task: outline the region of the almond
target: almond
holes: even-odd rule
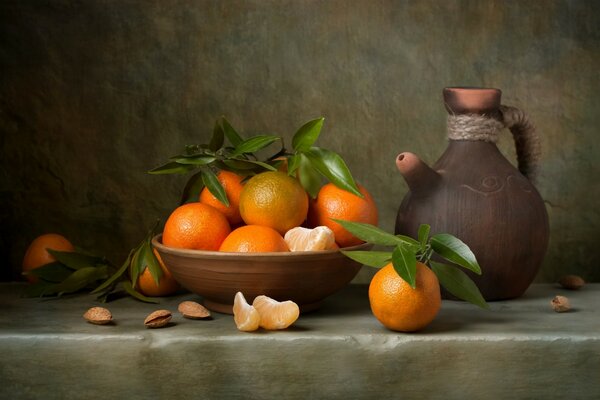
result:
[[[205,319],[210,317],[211,315],[208,309],[196,302],[190,301],[185,301],[180,303],[178,307],[178,311],[186,318],[191,319]]]
[[[554,311],[560,313],[569,311],[571,307],[570,303],[568,298],[563,296],[556,296],[551,300],[551,305]]]
[[[584,286],[585,282],[580,276],[574,275],[568,275],[561,277],[559,280],[559,284],[564,288],[572,290],[577,290]]]
[[[144,325],[149,328],[160,328],[166,326],[170,321],[172,317],[171,311],[166,310],[157,310],[148,315],[144,321]]]
[[[111,312],[107,309],[102,307],[92,307],[83,314],[83,318],[87,320],[90,323],[98,325],[102,325],[110,323],[112,320],[112,316]]]

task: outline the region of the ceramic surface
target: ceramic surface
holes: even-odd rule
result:
[[[232,313],[233,300],[236,292],[241,291],[250,304],[257,295],[266,295],[280,301],[292,300],[298,304],[302,312],[313,310],[319,307],[321,301],[349,283],[361,268],[360,264],[344,256],[339,250],[283,253],[234,253],[170,248],[162,244],[160,234],[153,238],[152,243],[159,253],[162,259],[177,281],[185,288],[203,297],[205,306],[215,312]],[[366,250],[372,247],[369,243],[344,249],[347,250]]]

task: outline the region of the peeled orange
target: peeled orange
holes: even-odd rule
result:
[[[294,323],[298,318],[300,313],[298,305],[294,302],[289,300],[288,301],[280,302],[266,296],[262,295],[256,297],[253,302],[253,307],[257,310],[260,315],[260,326],[265,329],[272,330],[285,329]]]
[[[259,328],[261,317],[257,310],[251,305],[249,305],[241,292],[237,292],[234,298],[233,312],[234,314],[234,322],[239,330],[248,332],[257,330]]]
[[[329,250],[337,248],[334,233],[329,227],[323,226],[319,226],[312,229],[301,227],[292,228],[285,234],[284,239],[291,251],[312,251]]]

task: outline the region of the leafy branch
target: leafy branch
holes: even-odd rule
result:
[[[99,301],[106,302],[124,295],[128,294],[137,299],[145,302],[158,303],[157,299],[145,296],[136,289],[136,284],[139,276],[147,267],[157,285],[163,272],[157,259],[153,252],[151,240],[157,228],[158,222],[139,245],[131,250],[125,261],[119,269],[103,257],[91,255],[84,251],[70,252],[57,251],[50,249],[46,249],[57,261],[42,266],[25,273],[37,277],[37,282],[27,286],[24,293],[25,297],[60,297],[65,294],[76,293],[85,289],[91,290],[90,294],[96,294]]]
[[[475,256],[466,244],[452,235],[443,233],[430,236],[430,226],[424,223],[420,226],[418,232],[418,240],[402,235],[393,235],[372,225],[341,220],[334,220],[358,238],[373,244],[385,246],[394,246],[392,251],[341,251],[344,255],[358,262],[371,267],[380,268],[391,262],[398,275],[408,283],[412,288],[416,288],[416,277],[417,261],[428,265],[436,275],[441,285],[452,294],[457,297],[483,308],[489,308],[476,285],[459,267],[469,270],[478,275],[482,273]],[[441,263],[431,260],[434,253],[452,264]]]
[[[275,135],[257,135],[244,139],[232,126],[224,116],[216,121],[210,141],[205,144],[186,146],[183,153],[170,158],[168,162],[149,171],[150,174],[181,174],[200,169],[189,178],[183,192],[181,203],[196,202],[204,186],[222,203],[227,206],[230,204],[225,191],[216,174],[219,170],[228,170],[243,176],[248,176],[269,170],[276,171],[287,160],[288,175],[298,177],[305,190],[315,199],[324,178],[337,186],[358,196],[362,197],[348,168],[340,155],[330,150],[314,146],[321,132],[325,118],[319,118],[306,123],[293,135],[291,152],[285,148],[283,138]],[[281,147],[268,157],[260,160],[256,153],[276,143],[280,143]]]
[[[110,272],[114,267],[104,258],[91,255],[84,252],[68,252],[46,249],[57,261],[52,262],[24,273],[24,274],[36,277],[36,282],[27,286],[24,292],[24,296],[29,297],[47,297],[51,296],[60,297],[65,294],[74,293],[84,289],[93,287],[100,281],[107,278]]]
[[[156,284],[158,285],[163,273],[158,260],[155,256],[151,240],[155,233],[158,225],[158,221],[144,239],[134,248],[130,252],[123,265],[90,293],[94,294],[98,294],[98,299],[105,302],[112,296],[118,296],[121,289],[131,296],[144,302],[153,303],[158,303],[157,298],[148,297],[139,292],[136,287],[139,276],[148,268],[151,275]]]

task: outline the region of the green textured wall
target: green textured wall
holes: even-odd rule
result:
[[[224,113],[240,131],[250,134],[273,132],[289,137],[300,124],[319,115],[327,118],[320,144],[343,154],[357,179],[371,191],[379,205],[382,227],[392,230],[397,206],[408,189],[393,165],[397,152],[411,150],[433,163],[445,148],[445,113],[441,100],[442,87],[456,85],[489,86],[504,89],[503,102],[529,111],[543,137],[544,155],[539,190],[547,201],[551,225],[551,246],[538,280],[553,280],[565,272],[579,273],[589,280],[600,280],[597,241],[600,237],[599,131],[600,3],[593,1],[165,1],[4,1],[0,5],[0,207],[2,279],[16,279],[23,253],[29,241],[43,232],[59,231],[81,246],[104,254],[118,263],[158,217],[165,218],[178,200],[185,176],[151,176],[144,173],[188,144],[206,142],[215,119]],[[508,132],[499,146],[514,161]],[[358,279],[368,280],[368,271]]]

